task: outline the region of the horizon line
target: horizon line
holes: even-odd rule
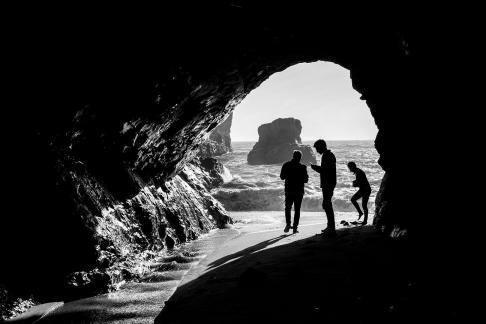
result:
[[[373,141],[376,139],[325,139],[326,143],[328,141]],[[259,140],[252,139],[248,139],[240,140],[242,139],[235,140],[231,139],[231,142],[256,142]],[[302,139],[302,142],[317,140],[318,139]]]

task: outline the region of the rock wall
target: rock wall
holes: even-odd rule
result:
[[[303,153],[301,161],[303,164],[316,163],[315,155],[311,146],[307,145],[302,145],[300,136],[302,128],[300,120],[292,118],[279,118],[267,124],[260,125],[258,128],[259,139],[247,156],[247,160],[249,165],[270,164],[276,164],[291,160],[293,150],[299,150]]]
[[[94,268],[75,272],[68,275],[67,289],[68,297],[79,296],[104,292],[122,280],[135,279],[143,275],[141,264],[149,259],[151,255],[165,248],[171,249],[178,244],[192,240],[214,228],[223,226],[231,221],[221,204],[210,195],[209,191],[218,179],[212,176],[196,161],[186,165],[180,173],[171,180],[159,185],[144,186],[136,196],[123,202],[117,201],[111,197],[105,197],[100,201],[99,197],[106,195],[106,189],[87,174],[75,175],[72,179],[78,191],[83,193],[79,198],[79,215],[85,218],[89,224],[88,234],[95,242],[94,247],[96,251],[91,261]]]
[[[230,134],[233,114],[231,113],[228,118],[225,119],[223,123],[217,126],[210,134],[208,140],[207,140],[199,146],[199,155],[203,157],[212,157],[221,155],[232,151],[231,142],[231,138]]]
[[[65,213],[51,214],[41,212],[36,215],[38,219],[28,224],[22,224],[25,219],[16,219],[16,225],[25,228],[12,237],[11,244],[21,246],[24,241],[37,243],[28,246],[24,254],[15,249],[6,252],[4,256],[17,266],[4,270],[3,276],[9,280],[1,282],[7,290],[21,295],[27,287],[41,301],[56,298],[68,299],[108,292],[120,281],[137,279],[147,271],[142,265],[163,249],[170,249],[178,244],[192,240],[214,228],[226,226],[231,220],[221,204],[211,196],[209,190],[223,182],[221,175],[222,165],[212,158],[195,159],[185,165],[179,173],[170,180],[151,183],[145,183],[127,170],[132,180],[132,188],[138,187],[136,194],[128,199],[119,199],[123,191],[112,191],[109,183],[102,181],[85,165],[79,161],[68,160],[63,157],[56,161],[51,161],[56,169],[58,182],[54,191],[49,192],[53,199],[61,199]],[[47,267],[37,267],[43,263]]]

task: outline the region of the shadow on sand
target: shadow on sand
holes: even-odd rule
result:
[[[259,251],[262,250],[268,246],[273,244],[289,236],[291,234],[284,234],[277,237],[267,240],[261,242],[245,249],[227,256],[219,259],[209,264],[209,269],[213,269],[218,267],[226,263],[236,260],[240,258]]]
[[[392,242],[369,227],[339,230],[337,239],[323,239],[317,236],[260,251],[261,249],[285,236],[280,236],[268,241],[262,242],[244,250],[213,262],[207,272],[195,280],[180,287],[167,303],[155,322],[160,324],[177,323],[338,323],[366,323],[407,322],[413,285],[409,267],[410,260],[400,242]]]

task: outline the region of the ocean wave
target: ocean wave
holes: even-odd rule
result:
[[[281,210],[283,199],[281,196],[282,191],[281,189],[267,188],[258,188],[254,189],[230,190],[215,190],[213,193],[213,197],[220,201],[227,210],[232,211],[254,211],[259,210],[263,211],[276,210]]]
[[[284,210],[284,194],[282,188],[250,188],[225,190],[221,187],[213,191],[213,196],[221,202],[228,211],[279,211]],[[322,195],[316,194],[305,194],[301,208],[302,211],[322,211]],[[348,198],[337,197],[333,197],[333,206],[335,211],[344,212],[352,212],[356,210]],[[375,204],[371,200],[368,206],[371,211]]]
[[[233,189],[242,189],[257,188],[258,186],[257,184],[248,182],[243,180],[240,176],[236,175],[232,177],[231,181],[223,183],[220,188]]]
[[[281,165],[248,165],[246,158],[254,143],[250,142],[236,142],[233,146],[233,151],[218,158],[225,166],[224,184],[220,187],[213,189],[212,194],[217,199],[230,211],[282,211],[284,207],[284,182],[279,178]],[[380,187],[383,171],[377,163],[378,156],[372,141],[343,141],[329,143],[337,159],[337,184],[334,194],[333,205],[335,210],[346,212],[355,211],[350,199],[357,189],[351,186],[355,176],[348,170],[347,162],[354,161],[365,171],[373,191],[369,204],[370,211],[374,209],[374,198]],[[308,168],[309,181],[305,186],[305,194],[302,205],[302,211],[322,211],[322,193],[320,187],[320,179],[319,174]]]
[[[223,166],[223,171],[221,175],[222,178],[225,184],[226,183],[232,181],[234,177],[233,176],[230,171],[226,166]]]

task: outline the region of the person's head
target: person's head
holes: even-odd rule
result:
[[[294,150],[293,153],[293,160],[299,162],[300,162],[302,155],[301,151],[297,150]]]
[[[352,161],[347,164],[348,168],[351,172],[355,172],[357,168],[356,163]]]
[[[319,154],[323,154],[327,149],[327,145],[325,141],[323,139],[319,139],[314,143],[314,147]]]

